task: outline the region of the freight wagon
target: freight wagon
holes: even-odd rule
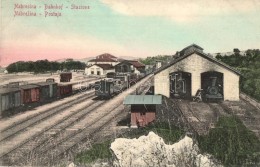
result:
[[[71,95],[73,93],[72,90],[72,85],[74,84],[69,83],[71,84],[58,84],[57,96],[60,97]]]
[[[57,83],[53,82],[41,82],[34,84],[40,87],[40,101],[43,102],[52,98],[58,97],[57,96],[57,92],[58,86],[57,88]]]
[[[21,93],[19,88],[1,88],[0,91],[0,105],[1,103],[0,110],[0,114],[1,116],[2,112],[7,110],[12,109],[21,105]]]
[[[70,72],[64,72],[60,74],[60,82],[70,82],[70,81],[72,78],[72,73]]]
[[[40,87],[37,85],[32,84],[28,84],[26,85],[22,85],[18,87],[22,90],[21,91],[22,104],[26,104],[40,101]]]

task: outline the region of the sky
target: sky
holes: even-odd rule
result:
[[[4,66],[17,61],[34,61],[42,59],[54,60],[66,58],[71,58],[78,59],[96,56],[105,53],[109,53],[119,57],[126,56],[143,58],[148,56],[165,55],[163,54],[171,55],[189,45],[194,43],[202,47],[206,53],[226,52],[231,51],[235,48],[242,50],[251,49],[260,49],[260,0],[164,0],[52,0],[1,0],[1,6],[0,66]],[[71,4],[90,6],[90,10],[71,10],[63,8],[61,17],[46,17],[42,16],[32,17],[14,17],[14,4],[37,4],[37,6],[44,6],[44,4],[62,4],[70,7]],[[42,7],[35,10],[38,13],[44,13]]]

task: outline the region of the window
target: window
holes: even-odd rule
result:
[[[94,71],[91,71],[91,74],[94,74]]]

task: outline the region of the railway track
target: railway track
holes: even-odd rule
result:
[[[8,164],[9,157],[16,156],[20,153],[20,158],[15,159],[11,164],[15,164],[24,159],[24,157],[30,156],[35,158],[40,157],[44,161],[40,164],[44,164],[52,159],[55,160],[55,157],[59,157],[74,147],[81,141],[85,139],[94,134],[107,124],[119,114],[123,109],[122,100],[117,101],[116,104],[112,104],[112,108],[105,104],[114,99],[111,100],[90,105],[87,109],[85,109],[78,111],[73,114],[69,115],[53,125],[36,134],[32,137],[22,143],[11,150],[0,156],[4,163]],[[97,113],[101,113],[95,117],[95,113],[97,115]],[[104,112],[104,108],[108,110]],[[66,106],[72,106],[71,105]]]
[[[96,134],[102,130],[104,128],[111,123],[111,120],[116,119],[116,118],[122,116],[120,115],[124,115],[123,110],[119,110],[116,114],[118,115],[115,117],[111,117],[111,116],[105,120],[100,120],[98,125],[97,123],[91,127],[93,129],[89,129],[88,134],[87,136],[83,136],[80,138],[78,138],[78,141],[73,144],[70,143],[68,143],[72,145],[66,145],[67,148],[64,149],[57,155],[48,163],[43,164],[47,166],[54,164],[55,164],[56,160],[64,157],[64,155],[70,154],[68,153],[74,150],[74,149],[77,150],[77,147],[80,147],[80,143],[82,143],[86,141],[90,138],[91,138]],[[62,145],[61,145],[62,147],[64,146]],[[70,142],[69,140],[68,142]]]
[[[25,119],[20,120],[14,124],[5,128],[2,130],[1,131],[0,142],[7,139],[8,138],[25,129],[28,127],[45,120],[46,119],[56,114],[58,114],[64,110],[65,109],[72,106],[82,102],[86,100],[87,99],[94,97],[94,92],[90,92],[90,93],[84,95],[80,97],[75,101],[73,101],[67,102],[67,103],[60,106],[55,106],[44,111],[25,118]]]
[[[112,119],[121,112],[123,111],[123,105],[121,105],[121,107],[116,106],[111,110],[108,111],[108,113],[104,114],[100,117],[92,121],[88,126],[84,128],[79,131],[76,131],[67,136],[68,137],[63,138],[54,145],[51,145],[47,147],[40,152],[40,155],[45,155],[46,157],[47,158],[43,161],[49,163],[49,162],[45,160],[49,160],[51,162],[55,161],[58,157],[60,157],[67,154],[65,153],[67,152],[77,145],[77,144],[90,137],[97,132],[106,125],[109,124]],[[48,165],[45,163],[43,163],[43,165]]]
[[[47,144],[52,141],[56,137],[60,136],[64,136],[64,133],[66,133],[66,129],[85,118],[97,108],[100,107],[106,103],[106,101],[99,101],[97,102],[93,102],[88,105],[88,107],[84,108],[84,109],[73,112],[51,126],[45,129],[39,133],[35,135],[21,144],[17,146],[4,155],[2,159],[4,159],[8,158],[8,156],[16,155],[16,156],[22,153],[24,155],[23,153],[30,154],[30,152],[37,152],[40,148],[42,146]],[[19,163],[19,159],[17,163]]]
[[[191,133],[195,134],[197,133],[195,129],[192,124],[191,124],[189,120],[189,116],[192,116],[189,114],[188,116],[183,112],[181,108],[178,100],[177,99],[173,99],[174,110],[177,110],[174,112],[176,112],[180,113],[182,125],[183,125],[187,132],[191,132]]]
[[[10,142],[9,140],[18,135],[25,132],[28,128],[31,128],[44,121],[54,116],[59,116],[64,111],[73,107],[73,106],[70,105],[75,105],[85,101],[92,98],[93,97],[95,97],[93,93],[91,93],[89,94],[84,96],[78,100],[74,101],[72,102],[74,103],[68,103],[58,107],[55,107],[54,110],[50,110],[41,114],[39,114],[36,116],[26,120],[22,121],[14,126],[12,126],[5,131],[3,132],[1,132],[1,138],[0,145],[3,147],[6,143]],[[1,153],[0,154],[0,158],[10,151],[7,151],[7,152],[3,149]],[[38,134],[39,132],[35,133]]]

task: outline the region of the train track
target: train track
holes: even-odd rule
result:
[[[83,96],[77,100],[75,101],[69,102],[60,106],[54,107],[31,117],[20,121],[14,125],[12,125],[1,132],[0,144],[3,145],[9,139],[19,134],[24,132],[29,127],[31,127],[52,117],[52,116],[60,114],[65,110],[72,107],[72,106],[80,103],[85,101],[90,98],[95,97],[93,92]],[[1,157],[6,153],[1,153],[0,156]]]
[[[30,138],[21,144],[17,146],[4,155],[2,159],[9,158],[7,157],[12,155],[11,154],[15,155],[16,154],[25,153],[29,154],[31,152],[37,152],[38,149],[40,149],[40,146],[47,144],[54,138],[62,134],[62,136],[66,133],[66,129],[71,126],[85,118],[97,108],[102,106],[108,101],[100,101],[96,102],[93,102],[90,104],[85,108],[84,109],[73,112],[65,117],[61,120],[59,121]]]
[[[72,106],[82,102],[90,98],[95,97],[94,92],[91,92],[91,93],[84,95],[75,101],[67,102],[67,103],[60,106],[56,106],[46,110],[42,112],[26,118],[17,122],[14,124],[6,128],[1,131],[0,142],[9,138],[13,136],[26,129],[27,127],[32,126],[49,118],[54,115],[58,114],[64,110]]]
[[[100,102],[93,104],[89,107],[80,111],[75,112],[73,115],[70,115],[51,126],[36,134],[25,141],[11,150],[0,156],[5,164],[10,156],[22,153],[28,153],[26,154],[20,154],[23,156],[15,160],[16,162],[25,157],[34,153],[35,158],[40,157],[46,162],[49,162],[52,158],[61,156],[62,155],[77,145],[81,141],[85,139],[94,134],[107,124],[117,115],[121,113],[123,108],[119,109],[118,106],[123,107],[122,101],[117,101],[117,104],[114,104],[111,108],[104,112],[102,106],[106,103],[110,101]],[[96,113],[103,113],[95,118],[94,119],[92,114]]]
[[[89,138],[101,129],[106,125],[110,123],[113,118],[121,112],[123,111],[123,105],[121,105],[121,109],[117,106],[113,108],[114,109],[108,111],[108,113],[104,114],[91,122],[89,125],[79,131],[74,131],[76,132],[72,133],[59,141],[54,144],[56,145],[50,145],[42,150],[39,155],[45,155],[46,157],[47,158],[43,161],[50,163],[54,161],[59,157],[60,157],[67,154],[66,153],[74,147],[79,143],[88,138]],[[43,165],[48,165],[45,163],[43,163]],[[51,162],[49,162],[45,160],[49,160]]]
[[[77,150],[77,147],[80,147],[80,143],[82,143],[91,138],[96,134],[99,132],[105,127],[111,123],[111,120],[115,119],[121,116],[122,115],[124,115],[123,110],[121,110],[115,114],[117,114],[117,116],[115,117],[111,117],[111,116],[105,120],[99,121],[99,124],[96,123],[96,124],[91,127],[93,129],[89,129],[88,134],[87,136],[83,136],[79,137],[77,142],[73,143],[70,145],[66,145],[66,148],[64,149],[57,155],[48,163],[43,164],[47,166],[50,165],[55,164],[55,163],[57,159],[61,159],[70,152],[74,150],[74,149]],[[70,144],[70,141],[66,141]],[[63,145],[60,146],[63,147]]]
[[[194,134],[195,135],[197,135],[197,132],[192,124],[190,123],[189,118],[182,110],[180,106],[179,101],[177,99],[173,99],[173,103],[175,112],[177,112],[181,114],[181,117],[182,127],[183,125],[187,132],[190,132]]]

